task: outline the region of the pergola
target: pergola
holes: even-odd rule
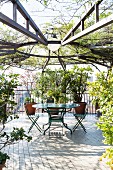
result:
[[[103,6],[106,2],[106,0],[97,0],[88,10],[75,25],[74,24],[71,28],[61,40],[48,40],[43,32],[39,28],[19,1],[20,0],[9,0],[13,6],[12,11],[13,15],[13,19],[7,16],[0,12],[0,22],[6,25],[23,34],[27,37],[27,41],[23,41],[23,39],[19,42],[1,39],[0,44],[0,61],[1,65],[8,65],[20,67],[27,68],[28,64],[27,65],[23,64],[23,61],[27,61],[30,57],[34,57],[35,68],[40,68],[44,70],[48,64],[52,60],[51,65],[52,63],[56,64],[60,63],[64,70],[66,67],[66,65],[73,64],[90,64],[96,67],[99,65],[109,68],[113,65],[113,35],[112,37],[113,29],[113,13],[109,12],[109,8],[106,4],[106,9],[104,18],[100,12]],[[41,55],[31,51],[27,52],[21,48],[28,46],[35,46],[39,49],[45,49],[49,53],[46,55]],[[26,22],[26,26],[24,27],[18,23],[18,11],[22,16]],[[51,51],[46,47],[51,44],[60,45],[60,48],[56,51]],[[89,17],[93,18],[93,22],[89,24],[86,24]],[[111,2],[110,6],[112,7],[113,3]],[[35,64],[35,59],[38,59],[36,62]],[[41,63],[39,59],[43,60]],[[6,0],[1,0],[4,1]],[[32,27],[32,32],[31,30]]]

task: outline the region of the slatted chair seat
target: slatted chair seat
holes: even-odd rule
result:
[[[70,130],[71,131],[71,135],[72,133],[71,129],[68,128],[67,124],[64,123],[64,115],[66,112],[65,113],[65,108],[55,108],[49,107],[47,108],[48,118],[48,126],[46,130],[44,132],[44,136],[47,130],[49,130],[49,136],[50,134],[50,128],[54,125],[55,127],[55,124],[52,124],[56,122],[57,123],[62,123],[60,125],[55,128],[57,128],[62,127],[62,134],[63,136],[63,126]],[[55,129],[54,127],[53,129]]]

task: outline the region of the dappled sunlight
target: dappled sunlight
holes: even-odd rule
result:
[[[99,169],[105,170],[109,170],[109,169],[105,163],[106,162],[100,162],[99,159],[102,154],[107,146],[105,146],[102,142],[103,137],[102,136],[101,131],[96,128],[95,124],[97,120],[95,116],[96,115],[87,115],[83,123],[86,128],[87,132],[86,134],[81,127],[78,127],[72,135],[71,135],[69,130],[64,128],[63,129],[63,136],[59,138],[60,137],[54,136],[49,136],[48,133],[45,136],[38,131],[35,127],[33,127],[29,134],[32,135],[33,138],[31,142],[23,141],[12,146],[6,148],[5,150],[10,156],[11,154],[11,159],[7,161],[7,167],[4,169],[7,170],[14,167],[14,170],[25,169],[42,169],[49,170],[54,167],[54,169],[63,169],[63,167],[68,167],[68,170],[71,166],[71,168],[79,170],[81,168],[84,170],[88,169],[91,170],[95,170]],[[16,124],[20,126],[20,124],[24,126],[27,130],[31,123],[25,115],[21,115],[19,120],[14,120]],[[69,116],[65,117],[65,119],[69,123],[73,122],[73,116]],[[42,125],[41,119],[42,120],[48,120],[47,119],[46,115],[41,115],[39,121],[40,125]],[[12,128],[12,124],[8,126]]]

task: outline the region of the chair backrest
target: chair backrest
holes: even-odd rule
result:
[[[54,103],[54,98],[50,97],[51,98],[48,98],[46,102],[49,103]]]
[[[51,115],[58,115],[59,113],[59,108],[57,108],[47,107],[47,113]]]
[[[51,116],[54,115],[58,115],[64,113],[64,109],[66,108],[58,107],[53,107],[55,108],[51,107],[47,107],[47,113],[51,115]]]

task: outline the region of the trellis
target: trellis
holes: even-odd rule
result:
[[[48,40],[32,19],[28,13],[22,5],[18,0],[9,0],[13,5],[13,19],[11,19],[2,13],[0,13],[0,21],[5,24],[18,31],[30,38],[31,39],[27,42],[22,42],[18,43],[14,42],[0,41],[0,54],[1,58],[0,59],[1,65],[11,65],[15,66],[24,67],[24,65],[22,65],[22,61],[24,61],[32,56],[32,57],[44,59],[44,63],[43,61],[38,63],[39,65],[38,67],[43,69],[44,70],[49,63],[50,59],[54,59],[54,65],[58,61],[65,70],[66,65],[73,64],[87,64],[98,65],[98,64],[106,67],[109,68],[113,65],[113,48],[112,46],[113,38],[111,34],[112,32],[113,14],[112,14],[108,16],[103,19],[100,19],[100,7],[103,1],[104,4],[104,0],[100,0],[93,4],[89,10],[87,12],[80,20],[80,21],[73,26],[61,41]],[[61,48],[73,46],[75,48],[80,48],[86,50],[86,52],[70,54],[71,55],[63,55],[60,51],[52,53],[48,52],[48,55],[38,55],[34,53],[30,53],[24,52],[20,50],[20,47],[23,47],[31,45],[38,45],[42,44],[47,50],[47,45],[52,43],[53,44],[61,44]],[[86,23],[88,17],[90,17],[90,16],[95,13],[95,17],[94,22],[92,25],[85,28],[85,21]],[[17,17],[18,19],[17,12],[21,13],[22,17],[25,19],[26,23],[26,27],[21,26],[18,22]],[[97,39],[92,38],[93,34],[97,31],[101,33],[105,30],[106,36],[103,35]],[[94,40],[90,40],[89,39],[90,43],[87,43],[87,38],[92,39]],[[30,27],[32,27],[32,32],[30,31]],[[82,43],[79,41],[82,40]],[[94,41],[94,43],[91,42]]]

